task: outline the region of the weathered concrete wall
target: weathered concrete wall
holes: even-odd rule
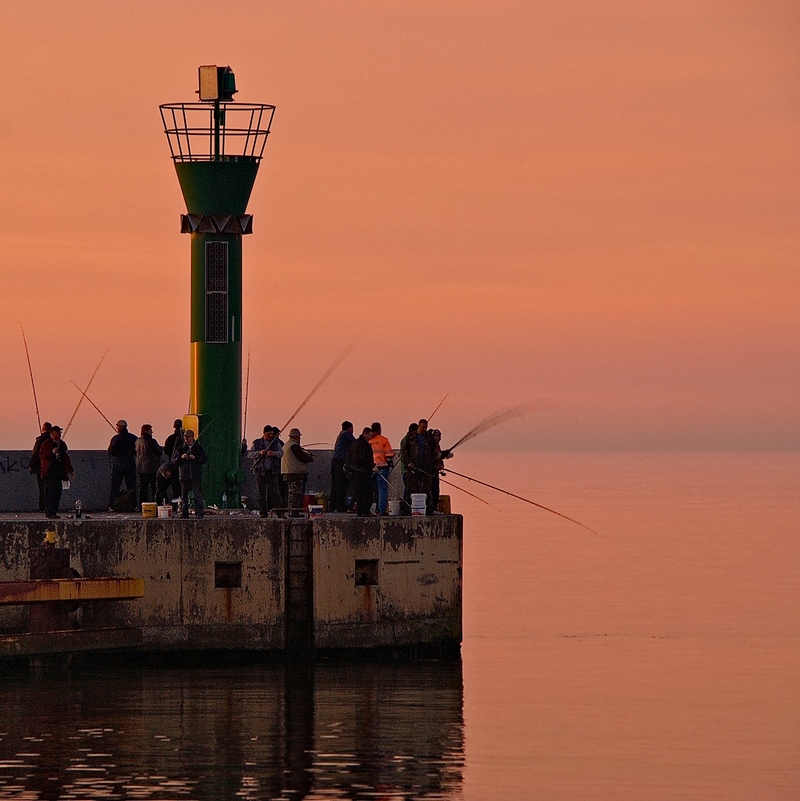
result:
[[[314,596],[315,642],[319,648],[361,647],[393,645],[411,641],[430,642],[461,639],[462,518],[458,516],[437,516],[428,518],[392,517],[361,519],[351,517],[322,519],[315,526],[314,549]]]
[[[80,499],[85,510],[104,510],[108,507],[111,476],[111,464],[106,451],[70,451],[76,475],[69,490],[63,492],[60,506],[61,512],[74,509],[75,501]],[[29,471],[29,451],[0,451],[0,512],[25,512],[36,511],[38,504],[38,492],[36,478]],[[330,462],[332,451],[311,449],[316,459],[310,466],[307,487],[308,491],[320,491],[330,495]],[[244,459],[245,482],[243,494],[249,498],[248,508],[257,508],[257,490],[249,459]]]
[[[145,596],[135,600],[84,601],[74,618],[83,630],[132,626],[141,630],[144,647],[154,649],[236,649],[279,650],[286,645],[289,521],[245,516],[217,516],[198,521],[122,518],[45,521],[0,521],[0,582],[29,579],[31,548],[41,546],[46,530],[56,528],[59,547],[69,548],[71,564],[85,578],[125,576],[145,579]],[[290,524],[307,527],[312,549],[310,581],[306,584],[313,609],[313,644],[318,648],[360,648],[448,642],[458,644],[461,639],[461,589],[462,517],[360,518],[350,515],[328,515]],[[26,629],[26,608],[0,605],[0,632]]]

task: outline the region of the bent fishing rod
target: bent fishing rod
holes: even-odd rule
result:
[[[20,321],[20,325],[26,356],[32,389],[38,423],[40,432],[42,426],[39,409],[37,396],[32,368],[26,339],[23,326]]]
[[[587,530],[596,535],[599,533],[577,520],[557,511],[538,503],[524,497],[498,487],[446,468],[446,472],[455,475],[482,485],[523,501],[543,510],[563,518]]]
[[[75,385],[81,393],[81,397],[63,433],[65,437],[79,409],[84,397],[88,398],[85,394],[89,389],[100,367],[108,352],[108,349],[106,349],[86,386],[85,390],[80,390],[80,388]],[[110,423],[103,414],[105,420]],[[99,413],[100,410],[95,406]]]
[[[299,413],[306,404],[313,396],[342,362],[353,348],[356,340],[352,340],[344,349],[323,375],[283,426],[278,430],[282,431],[286,429]]]
[[[456,447],[490,429],[515,418],[524,418],[524,414],[540,411],[565,411],[563,403],[551,398],[541,398],[521,405],[500,410],[491,414],[482,420],[471,429],[454,444],[449,448],[443,449],[443,453],[451,453]]]
[[[445,394],[445,395],[427,419],[429,423],[432,418],[442,405],[446,399],[449,395],[449,392]]]
[[[71,381],[72,384],[81,394],[96,410],[103,418],[116,433],[116,427],[103,413],[99,408],[77,384],[73,381]],[[66,428],[65,431],[66,434]]]

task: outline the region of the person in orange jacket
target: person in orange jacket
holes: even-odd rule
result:
[[[376,469],[373,480],[377,494],[377,515],[385,515],[387,511],[389,482],[389,475],[392,468],[395,454],[387,438],[382,435],[381,424],[375,421],[371,427],[373,435],[369,442],[372,447],[374,464]]]

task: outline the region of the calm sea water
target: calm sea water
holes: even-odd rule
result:
[[[479,454],[476,444],[452,461],[453,468],[539,502],[586,523],[597,535],[560,518],[462,479],[452,478],[496,508],[451,488],[454,510],[465,514],[464,643],[461,662],[396,665],[321,665],[310,675],[289,675],[276,666],[181,670],[84,670],[70,675],[0,676],[0,798],[251,799],[285,798],[412,799],[797,799],[800,794],[800,647],[799,454],[764,453]]]

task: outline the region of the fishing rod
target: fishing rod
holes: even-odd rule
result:
[[[502,510],[479,496],[459,486],[440,477],[440,482],[457,489],[478,500],[494,509],[502,514]]]
[[[526,413],[541,411],[563,411],[564,404],[552,399],[542,398],[513,407],[502,409],[489,415],[478,423],[451,447],[442,451],[449,453],[455,448],[466,441],[490,429],[515,418],[523,418]]]
[[[596,535],[598,533],[579,521],[557,511],[516,494],[498,487],[457,472],[447,468],[447,472],[482,485],[523,501],[572,522]]]
[[[84,397],[88,398],[85,394],[90,387],[100,367],[108,352],[108,349],[106,349],[86,386],[85,390],[82,390],[78,387],[82,397],[80,398],[76,407],[63,433],[65,437],[79,409]]]
[[[41,421],[36,390],[35,386],[33,373],[26,339],[23,326],[20,321],[20,326],[28,365],[36,413],[40,432],[42,426]]]
[[[502,510],[492,504],[479,496],[440,477],[441,482],[457,489],[489,506],[497,511],[502,513]],[[386,482],[389,488],[393,490],[394,488],[386,476],[380,473],[376,474]],[[416,467],[416,470],[432,477],[433,475]],[[410,506],[403,496],[397,499],[400,500],[408,506]]]
[[[246,380],[245,399],[243,419],[243,424],[242,435],[243,443],[246,439],[246,426],[248,405],[249,391],[250,360],[250,346],[248,346],[247,368],[246,373]]]
[[[70,381],[81,394],[97,411],[116,433],[116,427],[111,422],[103,413],[99,408],[74,381]],[[66,428],[65,431],[66,434]]]
[[[299,406],[287,421],[280,429],[281,432],[286,429],[290,423],[294,420],[297,415],[318,390],[325,382],[351,351],[355,344],[355,340],[352,340],[339,355],[304,399]]]
[[[429,422],[444,402],[448,396],[449,392],[445,394],[445,395],[428,418],[427,417],[428,421]]]

